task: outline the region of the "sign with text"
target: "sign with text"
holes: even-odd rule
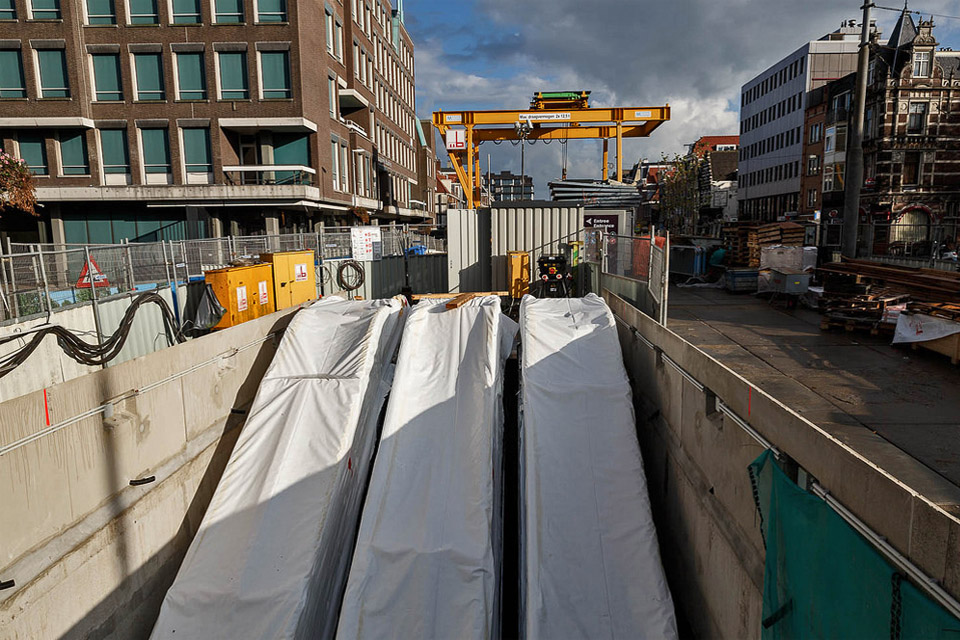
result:
[[[602,229],[605,233],[615,234],[619,234],[619,215],[615,214],[592,214],[584,212],[584,228]]]
[[[307,266],[306,262],[301,264],[295,264],[295,281],[297,282],[306,281],[308,276],[307,275]]]
[[[446,147],[448,151],[466,150],[466,129],[449,129],[446,134]]]
[[[259,304],[264,305],[268,304],[269,299],[268,290],[268,283],[265,281],[259,281]]]
[[[248,307],[247,291],[246,286],[241,286],[236,288],[237,302],[237,308],[238,312],[246,311]]]
[[[364,261],[380,260],[382,256],[382,240],[381,229],[376,226],[351,227],[352,254],[353,260]]]

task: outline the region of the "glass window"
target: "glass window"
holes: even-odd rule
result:
[[[258,22],[287,22],[286,4],[286,0],[258,0]]]
[[[243,0],[215,0],[215,23],[243,23],[244,19],[243,4]]]
[[[903,185],[915,185],[919,184],[921,171],[921,154],[918,152],[908,152],[904,154],[903,181]]]
[[[333,16],[329,11],[325,11],[325,22],[326,42],[327,50],[330,54],[334,54],[334,37]],[[13,0],[7,0],[11,2]]]
[[[67,74],[65,51],[61,49],[46,49],[37,51],[37,55],[40,73],[41,94],[43,98],[65,98],[70,96]]]
[[[157,0],[129,0],[130,16],[130,24],[158,24]]]
[[[333,184],[333,190],[340,191],[339,170],[339,146],[337,141],[331,141],[331,146],[332,162],[331,173]]]
[[[200,52],[192,52],[188,53],[176,53],[179,94],[179,100],[201,100],[207,98],[204,65],[204,55]]]
[[[116,23],[113,0],[87,0],[87,16],[88,24],[94,25],[103,24],[111,25]]]
[[[162,70],[162,58],[160,53],[143,53],[134,55],[137,92],[137,100],[141,101],[160,100],[165,100],[165,91]]]
[[[309,166],[309,154],[308,137],[302,134],[276,133],[273,135],[274,161],[276,165],[288,165]],[[292,171],[275,172],[275,179],[277,183],[296,183],[301,173]]]
[[[129,156],[126,129],[102,129],[100,133],[101,157],[102,166],[105,174],[125,174],[130,172]]]
[[[171,166],[169,148],[168,133],[166,128],[140,129],[142,148],[143,164],[145,173],[171,173]]]
[[[23,132],[18,135],[18,143],[20,158],[24,160],[35,175],[48,175],[48,170],[45,140],[41,134]]]
[[[32,15],[33,19],[60,19],[61,17],[59,0],[32,0]]]
[[[908,133],[923,133],[925,128],[928,104],[924,102],[910,103],[909,108],[909,115],[907,127]]]
[[[210,145],[210,133],[209,128],[186,128],[182,130],[185,169],[189,173],[212,173],[212,163]]]
[[[335,38],[334,45],[335,49],[334,53],[336,58],[341,61],[343,60],[343,30],[342,26],[339,22],[335,22]]]
[[[249,95],[246,62],[246,54],[242,52],[219,52],[220,91],[222,99],[247,99]]]
[[[328,77],[329,112],[331,117],[336,117],[337,109],[336,110],[337,97],[336,82],[333,77]]]
[[[84,175],[89,174],[89,168],[85,135],[82,131],[72,132],[65,131],[60,133],[60,152],[62,175]]]
[[[261,52],[261,75],[264,99],[279,99],[291,97],[291,88],[289,62],[289,55],[287,51]]]
[[[0,0],[0,20],[15,20],[17,17],[15,5],[15,0]]]
[[[22,65],[22,58],[20,50],[11,49],[7,50],[0,50],[0,98],[24,98],[27,96]]]
[[[92,54],[96,101],[123,101],[123,96],[121,82],[120,60],[118,54]]]
[[[201,22],[201,13],[200,0],[173,0],[173,24],[197,24]]]
[[[930,74],[930,52],[915,52],[913,62],[913,77],[928,77]]]

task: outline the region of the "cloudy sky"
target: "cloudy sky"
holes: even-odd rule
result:
[[[860,0],[674,0],[655,2],[644,0],[404,0],[405,20],[415,42],[418,115],[427,119],[435,109],[491,109],[524,107],[535,91],[590,89],[592,106],[639,106],[671,104],[673,117],[645,140],[625,141],[624,165],[627,169],[640,158],[659,159],[662,153],[678,153],[701,135],[738,133],[739,86],[807,42],[836,29],[844,19],[861,18]],[[561,166],[560,144],[526,146],[526,172],[534,177],[537,198],[548,198],[547,181],[559,178]],[[600,141],[569,142],[568,177],[600,177]],[[481,146],[481,163],[486,171],[488,153],[492,156],[493,170],[520,170],[519,147],[486,143]],[[941,45],[960,50],[960,20],[937,16],[935,33]],[[910,9],[960,17],[960,0],[912,0]],[[892,11],[875,11],[874,15],[885,35],[890,33],[898,15]],[[888,0],[880,5],[900,7],[898,0]]]

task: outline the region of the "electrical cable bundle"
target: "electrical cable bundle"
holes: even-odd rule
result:
[[[144,304],[153,303],[160,307],[166,335],[170,346],[187,341],[185,337],[177,327],[173,313],[163,298],[155,292],[144,292],[135,298],[125,312],[116,331],[100,344],[88,344],[69,330],[59,325],[45,326],[36,330],[29,342],[19,349],[0,358],[0,379],[11,372],[25,361],[36,350],[47,335],[55,335],[60,346],[69,357],[78,363],[90,366],[100,366],[114,359],[122,349],[128,337],[137,310]],[[0,345],[16,340],[25,338],[25,334],[14,334],[0,338]]]
[[[352,291],[358,289],[364,284],[365,278],[364,266],[359,262],[355,260],[347,260],[341,262],[337,270],[337,282],[341,289],[348,291]],[[353,275],[349,274],[352,270]]]

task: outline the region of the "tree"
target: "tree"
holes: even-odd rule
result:
[[[699,165],[696,156],[682,157],[676,154],[671,161],[664,154],[662,162],[671,164],[672,168],[663,177],[660,192],[661,220],[674,232],[692,232],[695,226],[695,222],[699,206]]]
[[[14,157],[6,152],[0,152],[0,212],[7,210],[18,210],[35,215],[36,197],[32,174],[25,161]]]

